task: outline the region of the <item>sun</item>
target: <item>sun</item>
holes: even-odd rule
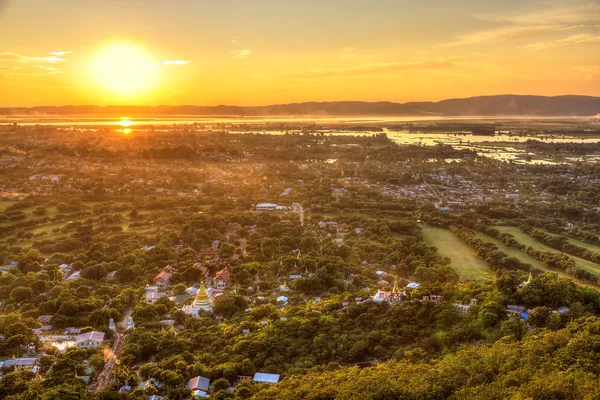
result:
[[[120,121],[117,123],[122,127],[130,127],[134,125],[134,122],[129,119],[131,118],[126,117],[122,117]]]
[[[134,42],[124,41],[117,41],[101,47],[92,57],[90,62],[92,77],[101,88],[120,97],[136,97],[152,89],[158,82],[159,69],[153,61],[152,54],[141,45]]]

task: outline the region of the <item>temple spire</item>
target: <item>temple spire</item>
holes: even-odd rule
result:
[[[401,296],[400,295],[400,292],[398,286],[397,277],[395,277],[394,286],[392,292],[392,296],[397,297]]]
[[[201,282],[200,287],[196,295],[195,299],[195,303],[208,303],[210,302],[210,298],[208,293],[205,288],[204,279],[202,279]]]

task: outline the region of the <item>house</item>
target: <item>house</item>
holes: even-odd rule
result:
[[[507,315],[518,315],[522,319],[527,319],[528,315],[528,313],[525,307],[523,306],[512,305],[508,305],[506,308]]]
[[[255,206],[256,211],[275,211],[277,206],[277,204],[269,203],[260,203]]]
[[[217,290],[222,290],[226,287],[229,282],[230,274],[228,267],[225,267],[225,268],[217,272],[214,277],[213,282]]]
[[[132,388],[132,387],[128,385],[124,385],[119,388],[119,393],[127,393],[131,392]]]
[[[278,302],[286,303],[288,301],[288,297],[284,296],[280,296],[276,298]]]
[[[66,281],[73,281],[77,280],[81,278],[80,273],[81,275],[81,271],[75,271],[66,278]]]
[[[413,283],[409,283],[406,287],[408,289],[416,289],[420,287],[420,283],[412,282]]]
[[[153,280],[153,281],[157,286],[162,287],[168,286],[170,282],[172,275],[171,273],[164,270],[163,269]]]
[[[145,296],[145,300],[146,304],[154,304],[159,298],[167,296],[167,292],[160,292],[157,286],[147,286],[146,289]]]
[[[90,332],[78,335],[76,338],[77,348],[99,348],[104,340],[105,333],[103,332],[92,331]]]
[[[278,383],[280,376],[279,374],[273,374],[257,372],[254,376],[253,379],[254,382],[263,383]]]
[[[200,259],[204,261],[218,261],[219,257],[218,256],[218,251],[216,250],[203,250],[198,253],[199,260]]]
[[[38,317],[37,320],[39,322],[43,325],[46,325],[50,323],[53,316],[51,315],[42,315]]]
[[[207,279],[210,273],[210,270],[200,262],[196,262],[198,263],[195,263],[194,267],[200,269],[200,270],[202,274],[202,278],[205,280]]]
[[[15,359],[9,359],[4,362],[1,367],[4,369],[13,370],[20,368],[30,368],[37,365],[38,359],[34,358],[17,358]]]
[[[209,388],[210,383],[210,379],[201,376],[197,376],[195,377],[190,379],[187,384],[188,389],[192,391],[193,392],[197,391],[201,391],[205,393],[205,395]],[[203,397],[205,396],[201,396],[199,397]]]

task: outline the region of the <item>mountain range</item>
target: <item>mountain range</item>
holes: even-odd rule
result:
[[[61,116],[88,115],[115,116],[185,115],[194,116],[363,116],[534,116],[595,116],[600,114],[600,97],[572,95],[550,97],[527,95],[495,95],[456,99],[451,99],[435,102],[411,102],[405,103],[383,102],[341,101],[331,102],[309,102],[261,106],[231,106],[227,105],[211,106],[194,106],[190,105],[172,106],[94,106],[90,105],[72,106],[45,106],[26,108],[0,108],[0,115]]]

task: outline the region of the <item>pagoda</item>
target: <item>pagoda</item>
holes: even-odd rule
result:
[[[204,284],[204,280],[202,280],[200,286],[193,303],[191,305],[187,305],[182,308],[184,312],[195,317],[199,317],[199,313],[202,309],[202,311],[212,312],[212,304],[208,293],[206,289]]]

